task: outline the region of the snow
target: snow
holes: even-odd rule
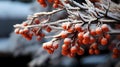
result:
[[[32,11],[30,9],[32,5],[32,3],[27,4],[19,2],[3,1],[0,1],[0,19],[3,18],[11,18],[9,19],[14,18],[23,18],[28,16],[26,15],[32,14]]]

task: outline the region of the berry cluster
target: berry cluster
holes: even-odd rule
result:
[[[112,57],[114,58],[118,58],[120,55],[120,50],[119,49],[115,47],[114,49],[113,47],[113,51],[111,52],[113,52]]]
[[[59,5],[63,5],[62,4],[59,0],[46,0],[50,3],[54,5],[53,6],[54,8],[58,8]],[[47,5],[46,1],[44,0],[37,0],[41,6],[46,7]]]
[[[67,55],[72,57],[76,55],[75,54],[76,52],[79,56],[80,55],[84,54],[84,48],[83,50],[82,46],[89,46],[90,50],[89,48],[89,54],[99,54],[100,52],[99,47],[98,49],[98,45],[102,45],[104,46],[108,44],[108,40],[110,39],[110,35],[107,33],[109,30],[108,26],[105,24],[103,24],[95,29],[91,29],[89,30],[84,28],[83,30],[82,25],[83,24],[77,24],[67,23],[63,23],[62,26],[62,28],[65,30],[61,32],[61,38],[65,38],[64,40],[64,44],[62,46],[62,53],[63,55]],[[99,43],[101,44],[96,44]]]
[[[50,26],[46,25],[45,25],[41,27],[42,28],[36,27],[29,28],[30,25],[35,25],[40,24],[40,22],[38,18],[36,18],[33,22],[32,24],[26,23],[28,22],[24,22],[20,25],[24,28],[16,28],[15,31],[16,34],[21,34],[22,36],[28,40],[31,40],[33,35],[35,35],[37,40],[39,41],[40,40],[45,36],[45,33],[42,31],[44,30],[48,32],[51,32],[52,30]]]
[[[51,42],[44,43],[43,46],[44,49],[48,51],[47,52],[50,54],[54,54],[52,53],[58,48],[59,42],[60,41],[49,41]]]
[[[84,54],[84,50],[81,46],[80,48],[80,45],[76,43],[71,43],[74,41],[70,38],[65,38],[64,40],[64,44],[62,46],[62,52],[61,50],[62,55],[72,57],[74,57],[76,53],[79,55],[83,55]]]

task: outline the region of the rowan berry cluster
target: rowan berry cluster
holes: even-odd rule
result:
[[[72,42],[74,41],[70,38],[65,38],[64,40],[64,44],[62,46],[62,52],[61,50],[62,55],[66,56],[73,57],[77,54],[79,55],[83,55],[84,54],[84,50],[79,44],[75,43]]]
[[[50,3],[53,4],[53,7],[56,8],[60,5],[62,6],[62,3],[58,0],[46,0]],[[42,7],[47,7],[47,4],[45,0],[36,0],[39,2],[39,5],[40,3]]]
[[[36,38],[39,42],[45,35],[46,34],[42,31],[44,30],[48,32],[52,32],[50,31],[52,30],[50,26],[46,25],[42,26],[41,28],[37,27],[28,28],[27,26],[31,25],[35,25],[40,24],[40,21],[37,17],[33,22],[32,24],[29,24],[27,21],[22,23],[20,26],[22,26],[22,28],[16,28],[15,31],[16,34],[20,34],[25,38],[28,40],[31,40],[33,36],[33,35],[37,37]]]
[[[46,51],[50,54],[54,54],[53,53],[58,47],[60,42],[58,41],[60,40],[53,40],[55,41],[51,41],[43,44],[43,48],[46,50],[48,50]]]
[[[67,55],[72,57],[76,55],[74,54],[77,53],[79,55],[83,55],[84,53],[84,49],[80,46],[89,46],[89,54],[99,54],[100,52],[99,48],[98,47],[99,45],[103,45],[103,46],[107,45],[110,38],[110,37],[109,33],[108,35],[109,29],[107,25],[108,24],[102,24],[101,27],[97,27],[96,29],[90,29],[89,32],[86,28],[82,27],[82,24],[75,24],[67,23],[63,23],[62,26],[62,28],[65,30],[61,32],[61,38],[65,38],[64,40],[64,44],[62,46],[62,53],[63,55]]]

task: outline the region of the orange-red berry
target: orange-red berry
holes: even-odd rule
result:
[[[101,45],[105,46],[105,44],[106,46],[108,42],[106,38],[103,37],[101,40]]]
[[[113,51],[114,54],[118,54],[119,52],[120,51],[116,48],[114,48]]]
[[[53,3],[55,1],[53,0],[48,0],[49,3]]]
[[[89,44],[91,44],[95,42],[95,37],[94,39],[91,35]]]
[[[96,52],[94,53],[98,55],[99,53],[100,55],[100,50],[98,49],[93,50]]]
[[[67,45],[63,44],[62,47],[63,50],[67,50],[69,47]]]
[[[84,34],[85,33],[81,32],[79,33],[78,34],[78,39],[83,40],[83,36]]]
[[[76,53],[78,49],[77,48],[76,46],[72,46],[70,49],[71,54],[72,53]]]
[[[66,31],[62,31],[61,34],[61,38],[66,38],[68,36],[68,32]]]
[[[69,27],[67,31],[71,33],[73,33],[75,31],[73,27],[70,27],[70,29]]]
[[[91,43],[91,47],[95,49],[98,49],[98,47],[97,43],[93,43],[92,45]]]
[[[69,57],[71,58],[75,56],[75,53],[69,53],[68,56]]]
[[[99,27],[97,27],[96,30],[96,34],[98,35],[102,34],[102,29]]]
[[[89,54],[93,55],[94,53],[94,49],[90,48],[89,50]]]
[[[70,38],[65,38],[64,41],[65,46],[66,45],[70,45],[72,41]]]
[[[91,35],[94,36],[96,35],[96,31],[93,29],[91,29],[90,32]]]
[[[21,29],[17,28],[13,31],[17,34],[19,34],[19,30]]]
[[[78,32],[82,32],[82,29],[81,24],[75,24],[75,28]]]
[[[52,31],[51,27],[47,26],[46,29],[47,32],[51,32]]]
[[[46,51],[50,54],[53,54],[54,50],[47,49],[49,50]]]
[[[84,53],[84,49],[82,49],[80,48],[77,53],[79,55],[83,55]]]
[[[70,53],[69,52],[68,50],[62,50],[61,54],[62,52],[62,55],[66,56]]]
[[[58,48],[58,44],[53,44],[53,48],[56,49]]]
[[[58,8],[58,4],[54,3],[53,6],[53,8]]]
[[[65,31],[67,28],[67,27],[66,23],[62,23],[62,27]]]
[[[90,37],[89,32],[86,32],[83,36],[84,39],[86,40],[90,40]]]
[[[47,49],[47,44],[43,44],[42,47],[45,49]]]
[[[102,31],[104,32],[108,32],[109,30],[108,26],[106,25],[108,24],[103,24],[101,27]]]
[[[47,48],[52,48],[53,47],[53,43],[52,42],[48,42],[47,44]]]
[[[37,24],[41,23],[40,22],[38,18],[36,18],[34,22]]]
[[[106,33],[108,34],[105,34],[105,39],[106,37],[109,41],[110,37],[110,34]]]
[[[117,54],[112,54],[112,58],[116,58],[115,59],[119,57]]]

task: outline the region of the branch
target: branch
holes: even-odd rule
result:
[[[120,35],[120,30],[111,30],[113,31],[109,32],[110,35]]]

